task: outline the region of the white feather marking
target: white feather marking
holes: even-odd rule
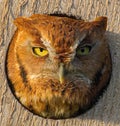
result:
[[[84,34],[80,39],[76,39],[76,40],[73,46],[70,47],[73,52],[70,56],[72,60],[73,58],[74,60],[74,56],[76,55],[76,49],[82,41],[86,36],[86,34]]]
[[[41,38],[41,40],[46,47],[50,54],[55,55],[55,49],[53,48],[52,47],[50,43],[52,43],[50,41],[43,38]]]
[[[78,46],[86,36],[86,34],[84,34],[84,36],[83,34],[81,38],[76,40],[74,44],[71,48],[74,50],[76,50],[76,49]]]
[[[50,77],[51,78],[58,79],[58,77],[56,73],[44,73],[46,74],[42,73],[38,73],[40,74],[32,74],[28,75],[28,78],[32,80],[34,79],[41,78],[46,78]]]

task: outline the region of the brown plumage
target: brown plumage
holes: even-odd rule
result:
[[[107,17],[99,17],[94,20],[90,22],[86,22],[82,20],[74,19],[67,17],[62,17],[36,14],[28,18],[22,17],[17,18],[14,22],[17,27],[17,29],[10,44],[7,55],[6,64],[8,79],[11,81],[10,86],[14,94],[19,101],[27,108],[34,113],[46,118],[68,118],[79,114],[89,108],[94,102],[97,98],[101,92],[106,86],[109,80],[111,72],[111,61],[109,49],[105,37],[105,32],[107,24]]]

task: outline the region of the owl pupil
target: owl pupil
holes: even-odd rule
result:
[[[84,52],[86,50],[82,49],[81,48],[81,52]]]
[[[44,49],[42,48],[40,48],[40,52],[43,52]]]

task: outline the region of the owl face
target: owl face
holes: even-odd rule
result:
[[[7,75],[10,82],[10,86],[14,94],[21,103],[28,109],[34,113],[47,118],[68,118],[76,115],[81,113],[85,110],[91,107],[101,92],[106,86],[109,80],[111,71],[111,60],[108,45],[104,35],[106,28],[107,17],[97,17],[94,21],[90,22],[86,22],[82,20],[73,19],[68,17],[62,17],[46,15],[41,15],[37,14],[32,16],[28,18],[22,17],[16,19],[14,23],[16,24],[17,28],[9,47],[6,61]]]

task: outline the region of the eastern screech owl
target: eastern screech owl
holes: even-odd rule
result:
[[[36,14],[28,18],[22,17],[17,18],[14,22],[17,28],[9,47],[6,60],[6,70],[11,89],[18,100],[28,109],[34,113],[46,118],[67,118],[75,116],[87,110],[96,100],[100,94],[106,86],[109,80],[111,72],[111,61],[109,49],[108,45],[105,38],[105,32],[107,24],[107,17],[98,17],[93,21],[89,22],[78,19],[74,19],[69,17],[61,16],[63,17],[52,15],[42,15]]]

